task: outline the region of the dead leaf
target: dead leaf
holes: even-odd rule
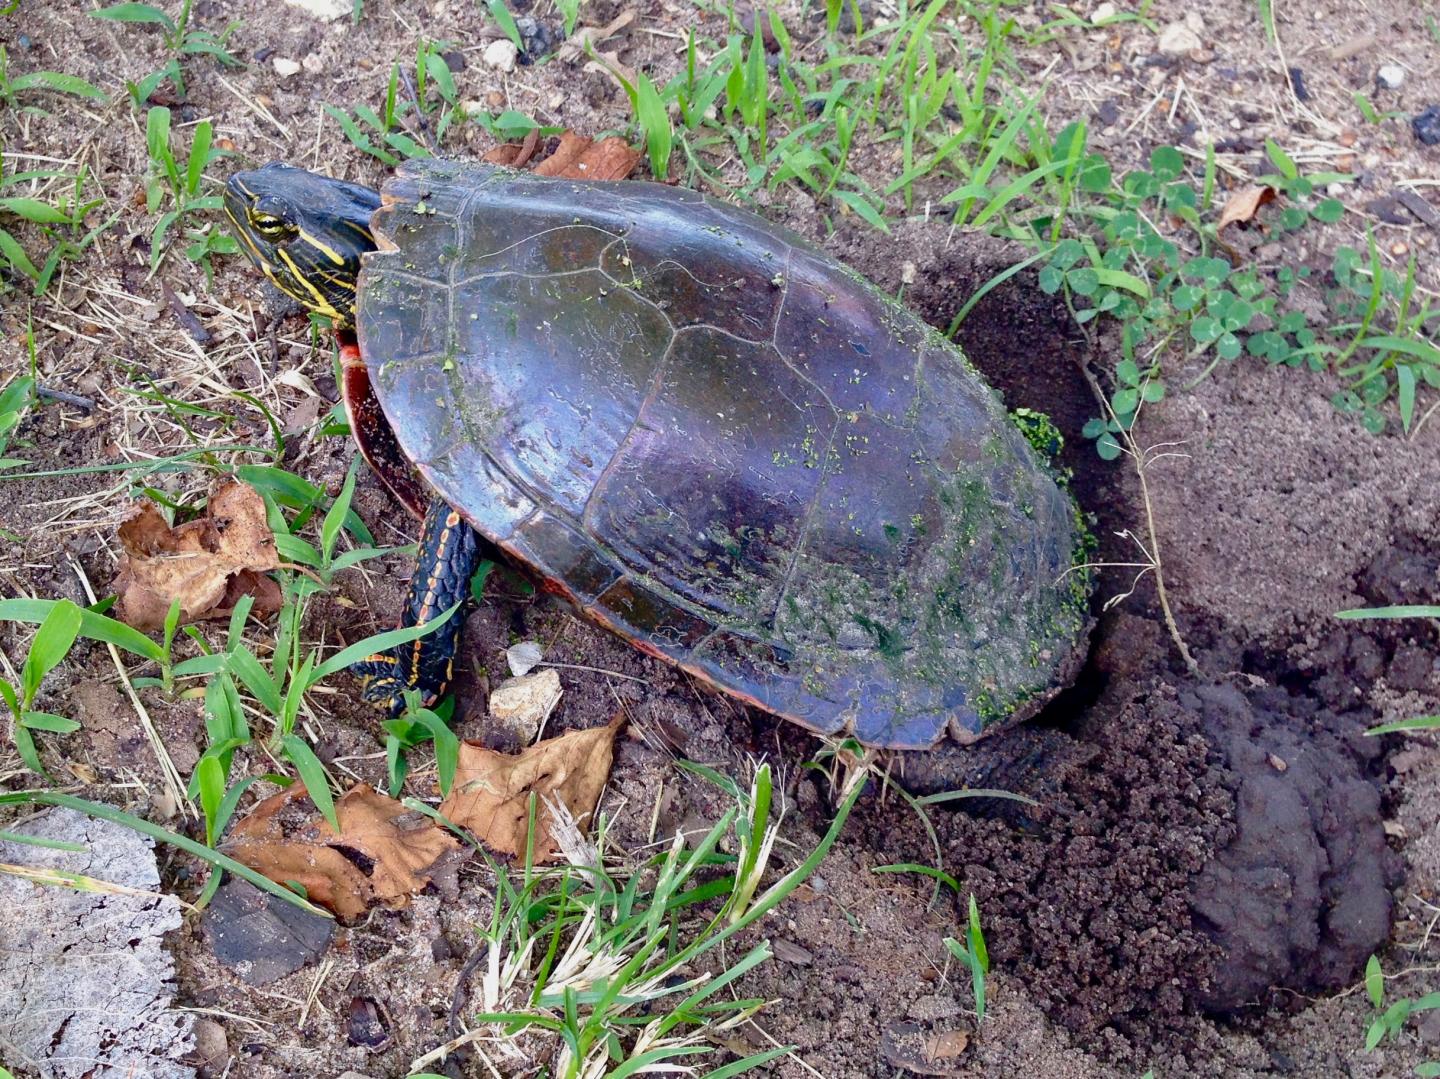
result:
[[[539,145],[539,128],[534,128],[529,131],[522,143],[507,143],[496,146],[482,155],[482,160],[488,163],[497,164],[519,169],[524,167],[530,161]]]
[[[553,833],[552,813],[545,803],[549,797],[559,799],[581,826],[588,826],[611,768],[614,740],[624,719],[621,713],[605,727],[572,732],[541,742],[515,756],[499,753],[473,742],[462,743],[454,788],[440,807],[440,813],[456,824],[470,829],[480,840],[497,853],[520,855],[525,851],[530,793],[536,794],[539,802],[534,850],[537,863],[554,860],[559,849]]]
[[[561,134],[559,144],[554,152],[532,167],[535,174],[550,177],[597,180],[626,180],[644,153],[632,147],[620,136],[611,136],[597,143],[588,137],[569,131]],[[529,164],[538,146],[538,133],[532,129],[523,143],[501,144],[486,152],[482,159],[489,163],[521,168]]]
[[[598,45],[624,31],[636,20],[638,13],[636,9],[629,9],[619,14],[603,27],[581,26],[560,46],[557,54],[562,63],[573,64],[583,56],[588,54],[593,46]]]
[[[1268,185],[1253,185],[1237,191],[1230,196],[1223,208],[1216,227],[1217,234],[1231,224],[1252,221],[1260,207],[1274,200],[1277,196],[1276,189]]]
[[[621,136],[612,136],[596,143],[586,137],[569,132],[561,136],[561,142],[555,153],[535,167],[534,171],[539,175],[590,180],[626,180],[643,155],[641,150],[631,147]]]
[[[263,500],[253,488],[235,479],[224,479],[212,490],[204,517],[171,529],[154,503],[140,502],[130,518],[120,525],[117,535],[124,549],[115,585],[118,618],[142,630],[161,629],[173,599],[180,598],[182,622],[228,617],[242,595],[254,596],[254,614],[263,617],[280,609],[280,588],[264,574],[280,565],[272,533],[267,523]]]
[[[361,783],[335,802],[340,831],[338,835],[314,807],[301,783],[261,802],[232,829],[221,851],[279,883],[295,882],[304,887],[307,898],[349,920],[358,917],[374,902],[398,909],[430,881],[430,871],[444,854],[458,846],[458,841],[423,816],[407,810],[400,803]]]

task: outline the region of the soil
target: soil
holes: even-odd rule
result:
[[[874,1076],[913,1066],[916,1040],[948,1038],[947,1074],[982,1076],[1402,1076],[1435,1053],[1440,1030],[1419,1022],[1372,1053],[1362,1047],[1371,1009],[1357,983],[1366,957],[1378,951],[1393,997],[1430,991],[1440,867],[1440,748],[1430,736],[1364,738],[1371,724],[1440,711],[1440,668],[1433,622],[1337,622],[1344,607],[1440,600],[1440,421],[1374,438],[1329,405],[1336,380],[1244,360],[1166,398],[1144,417],[1144,438],[1176,449],[1146,475],[1172,614],[1199,667],[1183,664],[1162,616],[1152,574],[1105,570],[1089,666],[1035,721],[969,748],[897,759],[893,772],[916,789],[965,783],[1029,796],[1036,805],[991,796],[928,811],[958,897],[917,876],[875,873],[878,866],[936,860],[918,814],[876,784],[818,873],[739,947],[768,936],[779,954],[735,988],[777,1002],[733,1034],[730,1050],[794,1044],[773,1075]],[[289,435],[283,466],[337,491],[353,449],[317,431],[336,394],[327,345],[296,319],[280,325],[277,363],[266,340],[267,307],[243,259],[218,260],[213,284],[175,249],[150,276],[144,128],[119,88],[164,62],[159,33],[84,17],[85,6],[65,0],[0,16],[12,72],[63,69],[116,91],[115,104],[0,115],[11,168],[86,167],[116,223],[31,308],[13,291],[0,310],[0,365],[16,371],[28,313],[41,383],[95,399],[93,409],[51,402],[34,410],[19,433],[34,470],[63,470],[170,455],[206,443],[268,444],[270,419],[234,394],[249,393]],[[1121,164],[1142,162],[1156,143],[1223,138],[1225,169],[1258,172],[1265,136],[1302,148],[1307,167],[1348,167],[1363,177],[1344,197],[1354,210],[1410,181],[1432,201],[1438,151],[1417,144],[1404,124],[1364,125],[1350,95],[1411,112],[1440,99],[1440,48],[1417,5],[1323,0],[1279,14],[1284,65],[1249,4],[1231,0],[1203,11],[1201,51],[1162,58],[1155,31],[1186,16],[1188,4],[1157,0],[1146,24],[1126,22],[1016,50],[1022,73],[1048,86],[1050,124],[1086,117],[1096,143]],[[834,798],[808,734],[737,705],[573,618],[502,571],[467,624],[455,727],[463,737],[485,734],[487,694],[514,640],[539,640],[566,689],[551,729],[597,726],[623,706],[631,717],[603,803],[615,857],[639,861],[646,845],[719,815],[717,792],[673,766],[676,753],[741,776],[762,755],[780,767],[788,812],[780,846],[787,865],[825,831]],[[472,862],[400,910],[339,929],[319,962],[259,986],[217,960],[209,928],[195,917],[173,939],[182,1001],[198,1014],[206,1075],[403,1076],[412,1060],[442,1043],[494,888],[488,871]],[[358,27],[259,0],[199,0],[193,17],[215,31],[233,19],[241,69],[192,58],[176,125],[209,117],[244,165],[277,158],[375,184],[384,169],[346,143],[320,105],[379,104],[388,68],[426,38],[456,43],[461,96],[590,134],[625,127],[625,95],[609,77],[552,61],[503,74],[484,65],[485,21],[477,4],[370,2]],[[1148,515],[1133,469],[1099,461],[1079,430],[1096,409],[1083,367],[1104,367],[1117,342],[1085,333],[1023,272],[978,302],[956,337],[1011,405],[1047,411],[1067,438],[1063,460],[1107,562],[1132,562]],[[205,472],[88,473],[4,481],[0,594],[85,599],[85,579],[103,596],[115,573],[114,527],[142,483],[177,501],[204,494]],[[785,185],[761,197],[766,215],[809,236],[940,326],[1023,249],[954,230],[919,197],[916,215],[885,236]],[[197,827],[172,800],[106,649],[81,643],[49,681],[40,706],[81,720],[76,735],[41,739],[55,781],[195,835]],[[375,715],[342,682],[313,695],[305,729],[338,778],[383,784],[383,743]],[[398,557],[348,575],[314,605],[307,634],[332,642],[388,627],[410,570]],[[1329,251],[1371,225],[1386,260],[1403,272],[1406,248],[1433,254],[1433,232],[1356,217],[1283,240],[1276,260],[1325,266]],[[696,11],[664,0],[645,4],[620,56],[663,82],[684,60],[675,50]],[[141,696],[182,776],[206,743],[199,701]],[[948,956],[974,894],[992,956],[986,1017],[977,1029],[968,972]],[[407,543],[413,523],[363,472],[355,507],[382,543]],[[455,1075],[527,1074],[494,1040],[438,1068]],[[167,886],[193,897],[204,867],[169,850],[161,866]],[[867,146],[853,164],[879,188],[897,171],[886,146]],[[451,153],[482,153],[494,140],[468,123],[446,144]],[[1392,60],[1408,69],[1399,93],[1374,89],[1375,67]],[[167,286],[211,335],[201,346],[177,319]],[[34,779],[0,748],[0,783],[21,789]],[[256,748],[236,754],[235,775],[266,773],[272,764]],[[619,5],[592,0],[581,21],[603,25]],[[1012,14],[1031,28],[1055,7],[1024,3]],[[24,638],[0,626],[0,645],[18,666]],[[1285,66],[1303,70],[1309,100],[1293,99]],[[700,32],[723,36],[724,14],[701,12]],[[281,76],[274,59],[304,61],[300,74]],[[783,6],[787,27],[816,25]],[[1422,257],[1422,287],[1440,287]],[[1340,59],[1331,49],[1374,37]]]

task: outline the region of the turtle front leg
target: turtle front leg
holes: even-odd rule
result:
[[[478,536],[462,516],[439,497],[429,503],[417,556],[417,563],[399,625],[403,628],[426,623],[454,605],[460,605],[446,623],[437,630],[414,641],[366,658],[349,668],[361,679],[364,698],[384,706],[392,719],[404,712],[406,691],[418,691],[423,706],[431,707],[445,695],[452,680],[454,660],[470,601],[469,584],[479,558]]]

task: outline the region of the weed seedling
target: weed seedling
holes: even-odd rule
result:
[[[149,213],[157,212],[169,197],[169,208],[162,213],[152,231],[150,264],[152,273],[157,269],[167,248],[168,235],[171,228],[190,214],[220,210],[224,204],[221,196],[200,194],[208,166],[229,152],[212,145],[213,128],[209,120],[201,121],[194,126],[189,154],[183,164],[171,148],[171,111],[158,105],[147,112],[147,144],[151,165],[146,185],[146,202]],[[213,250],[225,251],[225,246],[207,238],[197,249],[194,241],[202,236],[192,232],[192,243],[186,254],[194,251],[196,260],[206,259],[205,268],[209,274],[208,255]],[[232,242],[229,246],[231,251],[238,250]]]
[[[1388,1037],[1394,1037],[1402,1030],[1411,1017],[1423,1012],[1440,1008],[1440,992],[1433,992],[1418,998],[1399,998],[1386,1006],[1385,977],[1378,958],[1372,955],[1367,964],[1364,978],[1367,995],[1377,1013],[1367,1029],[1365,1047],[1367,1052],[1373,1051]],[[1413,1073],[1423,1079],[1435,1079],[1440,1076],[1440,1061],[1420,1064]]]
[[[103,103],[107,100],[107,95],[97,87],[82,78],[64,73],[44,70],[12,76],[9,71],[9,57],[4,47],[0,45],[0,107],[18,114],[49,115],[41,106],[20,100],[23,94],[26,98],[46,93],[72,96]]]
[[[16,430],[35,400],[35,379],[29,375],[15,376],[0,389],[0,471],[28,464],[27,460],[8,456],[12,439]]]
[[[159,26],[166,46],[174,55],[160,68],[134,83],[126,82],[135,108],[142,108],[164,79],[169,78],[182,98],[187,94],[180,59],[188,56],[209,55],[223,65],[238,67],[244,64],[227,50],[227,41],[240,24],[232,21],[219,33],[190,26],[190,19],[194,0],[182,0],[179,16],[173,18],[162,9],[150,4],[134,2],[121,3],[89,13],[94,17],[127,24]]]
[[[975,898],[972,894],[969,898],[966,938],[964,943],[954,938],[945,938],[944,943],[947,949],[971,971],[972,985],[978,1023],[984,1019],[986,998],[985,980],[990,968],[988,953],[981,926],[978,908]]]
[[[772,911],[816,869],[840,833],[865,783],[853,783],[824,837],[802,863],[761,889],[773,853],[777,825],[769,765],[762,765],[747,788],[706,768],[686,766],[723,790],[731,804],[708,832],[698,839],[679,832],[666,850],[621,878],[597,856],[588,864],[538,871],[528,851],[518,881],[498,865],[495,910],[481,937],[491,959],[483,1010],[475,1022],[496,1024],[506,1036],[548,1036],[560,1043],[557,1079],[637,1074],[644,1071],[675,1070],[679,1060],[714,1053],[716,1039],[747,1020],[765,1004],[762,998],[734,998],[734,982],[773,956],[767,940],[734,957],[723,953],[717,974],[701,973],[695,964]],[[789,1051],[783,1047],[751,1055],[710,1074],[731,1076],[753,1070]],[[727,836],[735,843],[736,856],[719,852]],[[605,846],[603,821],[596,846]],[[406,806],[435,813],[417,802]]]
[[[33,736],[35,730],[67,735],[80,727],[79,723],[69,718],[34,709],[34,703],[43,680],[68,654],[80,632],[82,615],[79,607],[68,599],[56,602],[36,631],[16,683],[0,678],[0,696],[10,713],[12,737],[18,753],[27,768],[42,775],[46,775]]]

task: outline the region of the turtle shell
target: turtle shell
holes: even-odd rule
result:
[[[381,405],[403,448],[432,486],[490,540],[533,570],[589,618],[741,699],[826,734],[849,733],[871,746],[929,747],[948,731],[967,742],[1003,718],[1026,716],[1074,674],[1089,624],[1083,574],[1071,573],[1083,536],[1072,501],[1011,421],[1001,402],[956,347],[856,274],[761,218],[688,190],[646,183],[565,181],[475,164],[411,162],[386,184],[373,226],[380,250],[364,256],[356,332]]]

